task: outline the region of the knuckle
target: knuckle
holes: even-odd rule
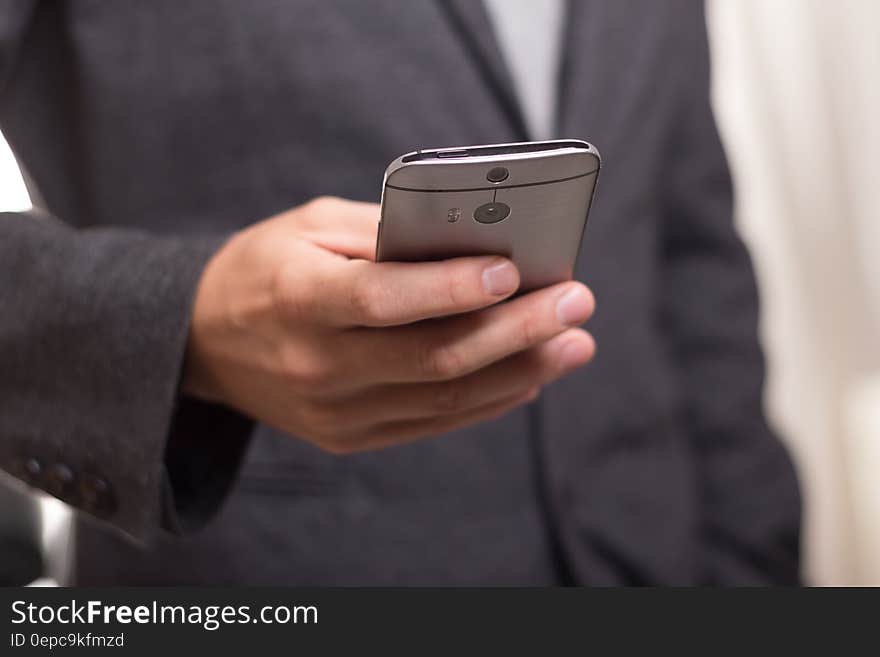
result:
[[[318,360],[308,360],[301,365],[298,378],[303,385],[304,389],[320,392],[330,387],[333,380],[333,372],[326,364]]]
[[[457,270],[447,272],[444,289],[447,296],[448,306],[455,308],[461,307],[467,304],[469,296],[468,292],[472,284],[468,277],[464,276],[461,271]]]
[[[325,408],[314,406],[302,414],[301,419],[302,424],[305,428],[304,434],[309,437],[310,442],[326,453],[334,455],[343,455],[352,453],[353,442],[347,439],[347,434],[344,429],[339,427],[334,413],[330,412]]]
[[[326,434],[319,445],[321,449],[329,454],[336,456],[343,456],[355,454],[365,450],[365,441],[363,436],[359,433],[351,431],[336,431],[330,434]]]
[[[310,441],[325,452],[336,455],[351,454],[362,450],[366,428],[362,418],[352,417],[341,409],[338,401],[326,399],[308,401],[301,409],[299,415],[299,421]]]
[[[332,413],[328,413],[326,408],[316,403],[312,403],[304,405],[299,414],[301,423],[305,428],[308,435],[310,435],[323,442],[330,440],[337,432],[335,424],[335,419]]]
[[[280,378],[284,385],[291,386],[295,386],[299,379],[299,372],[301,356],[298,350],[291,349],[290,347],[282,347],[279,351],[276,357],[277,376]]]
[[[512,410],[516,406],[512,404],[512,405],[495,409],[487,415],[486,420],[494,420],[499,419],[504,416]]]
[[[433,401],[433,407],[435,411],[441,414],[453,414],[465,410],[468,406],[468,400],[469,396],[464,386],[457,382],[444,384],[437,392]]]
[[[312,198],[307,204],[307,207],[311,210],[318,212],[330,211],[338,205],[339,201],[337,197],[327,195],[323,195]]]
[[[310,228],[318,228],[323,225],[326,220],[327,215],[331,215],[340,211],[340,207],[343,202],[340,198],[331,196],[319,196],[311,199],[301,206],[303,210],[301,220],[303,227]]]
[[[435,347],[437,346],[423,348],[420,358],[420,368],[423,374],[429,378],[436,379],[450,379],[458,376],[464,372],[465,366],[464,360],[458,351],[452,347],[447,346]]]
[[[555,366],[552,362],[542,356],[539,349],[535,348],[531,348],[512,358],[511,365],[510,377],[516,381],[516,387],[524,392],[528,386],[538,381],[543,381]]]
[[[299,349],[288,349],[281,352],[281,366],[282,376],[288,385],[297,393],[306,396],[316,392],[320,392],[327,388],[333,380],[333,371],[326,360],[317,355],[308,353]]]
[[[350,299],[350,304],[357,317],[368,323],[380,321],[382,316],[382,307],[383,305],[381,289],[377,286],[369,284],[365,279],[359,279],[352,285]]]
[[[294,267],[285,264],[279,267],[271,284],[271,302],[279,313],[286,318],[296,318],[309,317],[313,299],[309,290],[313,286],[302,285],[302,276],[295,271]]]
[[[523,316],[519,323],[515,338],[517,347],[521,350],[536,344],[542,339],[543,334],[540,317],[535,313],[528,313]]]

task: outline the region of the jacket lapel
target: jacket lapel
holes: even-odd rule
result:
[[[518,140],[527,141],[528,132],[507,66],[497,42],[494,30],[481,0],[437,0],[453,31],[470,54],[490,92],[496,97]]]

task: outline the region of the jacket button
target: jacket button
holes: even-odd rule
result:
[[[24,457],[15,459],[11,465],[10,472],[14,476],[31,485],[39,485],[43,471],[43,466],[40,460],[33,457]]]
[[[82,502],[82,508],[97,515],[109,516],[116,510],[116,501],[112,488],[105,478],[92,474],[87,474],[82,477],[79,485],[80,495]]]
[[[25,459],[23,466],[27,477],[30,481],[35,481],[39,480],[43,472],[43,467],[41,462],[37,459],[33,457]]]
[[[72,469],[65,464],[61,463],[53,464],[47,469],[43,484],[45,490],[52,495],[57,497],[68,503],[76,505],[78,498],[76,487],[76,478]]]

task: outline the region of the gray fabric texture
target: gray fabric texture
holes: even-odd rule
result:
[[[384,168],[394,157],[416,148],[525,140],[526,124],[482,3],[463,0],[124,2],[0,0],[0,125],[54,218],[1,217],[0,231],[0,467],[26,481],[33,456],[55,475],[31,483],[56,491],[84,513],[77,529],[78,583],[459,584],[748,584],[797,582],[800,501],[791,462],[761,415],[763,361],[756,337],[757,297],[749,259],[732,226],[730,179],[709,106],[708,57],[702,4],[693,0],[570,2],[560,72],[558,133],[595,142],[603,155],[603,171],[576,276],[594,289],[599,307],[589,326],[600,346],[593,364],[545,389],[539,402],[494,422],[407,446],[348,457],[329,456],[298,439],[257,425],[248,445],[249,420],[177,396],[190,308],[200,269],[229,232],[324,193],[377,202]],[[76,487],[99,474],[116,494],[111,512]]]

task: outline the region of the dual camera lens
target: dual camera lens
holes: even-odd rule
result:
[[[493,224],[501,221],[509,216],[511,210],[507,204],[498,201],[494,201],[478,206],[474,212],[474,219],[479,222],[485,224]],[[509,172],[507,168],[503,167],[494,167],[488,171],[486,177],[489,182],[498,183],[506,180],[509,176]]]
[[[486,178],[489,182],[496,183],[501,182],[507,179],[509,175],[509,170],[504,167],[494,167],[488,171]]]
[[[506,218],[510,213],[510,207],[504,203],[498,202],[489,202],[476,208],[473,215],[475,220],[484,224],[491,224],[499,222]]]

